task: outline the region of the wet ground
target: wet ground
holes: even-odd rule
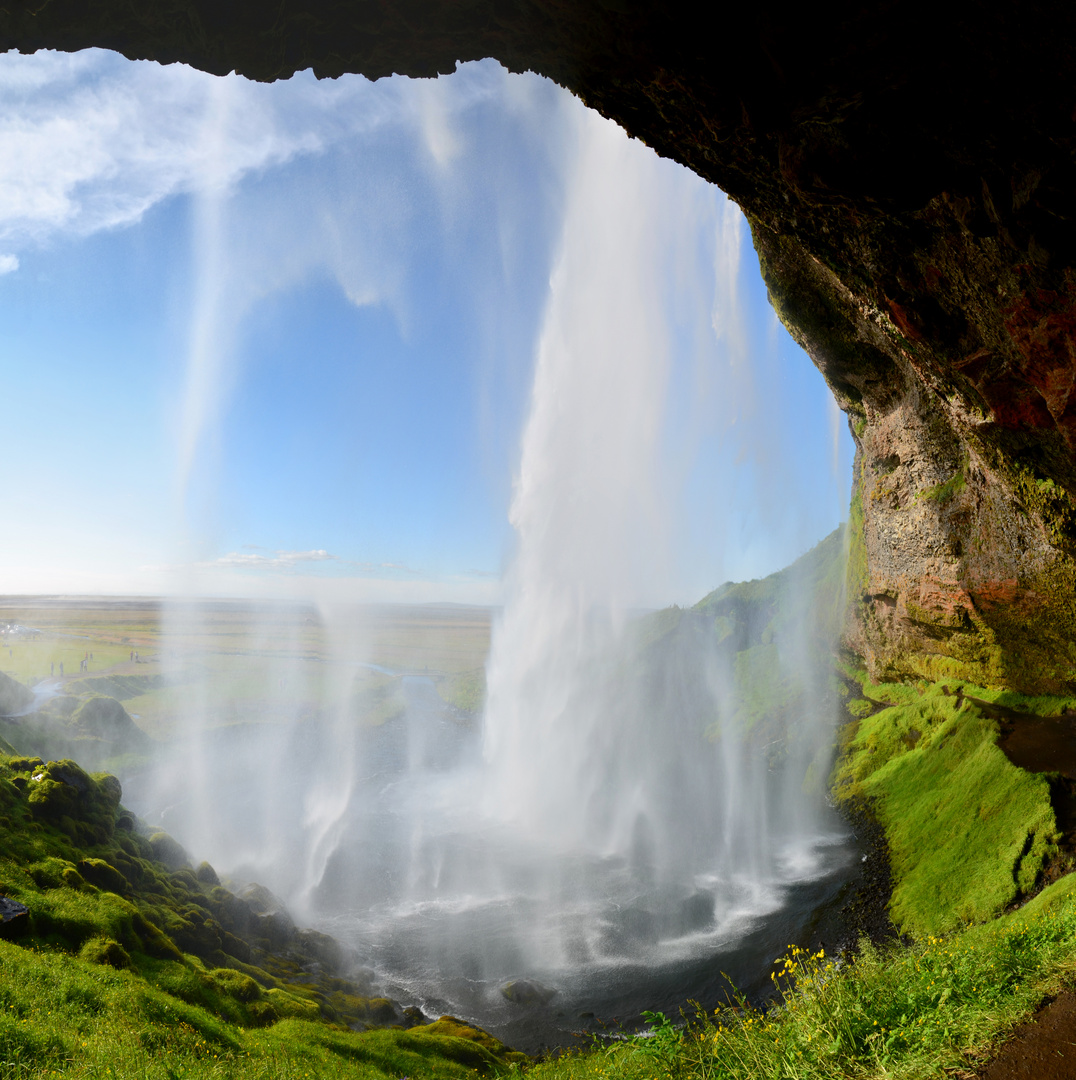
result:
[[[1017,1027],[994,1059],[977,1073],[978,1080],[1076,1080],[1076,993],[1066,991],[1041,1009],[1032,1020]]]

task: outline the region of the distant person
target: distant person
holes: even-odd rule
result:
[[[131,649],[129,658],[132,663],[134,660],[134,651],[132,650]]]
[[[64,675],[64,665],[62,660],[60,663],[60,673],[61,679]]]
[[[50,662],[50,677],[54,677],[55,673],[55,661]]]

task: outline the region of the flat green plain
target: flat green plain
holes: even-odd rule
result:
[[[444,700],[469,717],[479,710],[484,696],[484,667],[489,648],[492,610],[451,605],[355,607],[325,613],[309,605],[244,601],[164,602],[153,599],[19,597],[0,600],[0,671],[26,684],[61,676],[63,694],[101,693],[118,698],[144,731],[158,739],[172,736],[193,708],[209,727],[309,715],[349,702],[372,724],[393,716],[399,681],[409,673],[429,676]]]

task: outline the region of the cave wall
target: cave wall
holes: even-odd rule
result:
[[[253,0],[11,0],[0,12],[0,45],[25,51],[103,46],[128,55],[271,80],[311,67],[319,76],[450,73],[458,62],[493,55],[513,71],[531,69],[554,79],[636,136],[721,186],[747,213],[774,307],[824,375],[847,415],[857,444],[848,638],[877,677],[954,675],[1029,690],[1076,687],[1076,85],[1076,9],[1060,3],[962,5],[962,11],[910,2],[834,3],[822,13],[755,4],[722,9],[718,32],[680,3],[632,0]]]

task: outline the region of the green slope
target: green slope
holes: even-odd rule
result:
[[[0,757],[0,893],[29,909],[0,926],[0,1075],[187,1077],[210,1076],[460,1076],[503,1069],[515,1056],[491,1037],[451,1020],[383,1031],[374,1027],[405,1020],[391,1001],[364,995],[364,988],[344,978],[351,965],[344,949],[326,936],[297,929],[253,898],[247,901],[222,887],[208,864],[191,869],[180,846],[164,834],[148,835],[120,804],[120,784],[108,774],[87,775],[75,762]]]

